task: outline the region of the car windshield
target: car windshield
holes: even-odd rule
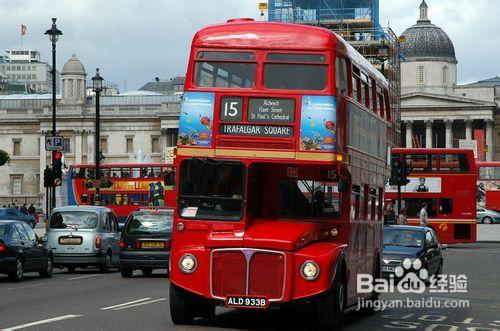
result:
[[[133,213],[128,220],[127,225],[125,231],[130,234],[164,234],[172,232],[172,221],[173,211],[153,211],[151,212],[141,212]]]
[[[62,211],[60,212],[56,212],[51,216],[50,221],[50,227],[54,229],[93,229],[97,227],[98,216],[95,212],[85,211]]]
[[[5,224],[0,223],[0,236],[2,236],[6,235],[7,229],[7,225]]]
[[[181,165],[181,178],[179,190],[179,209],[181,216],[185,218],[208,219],[235,220],[241,219],[243,210],[245,169],[242,163],[234,162],[223,162],[210,159],[191,158],[183,161]]]
[[[396,229],[386,228],[388,229],[384,229],[384,237],[383,244],[386,246],[394,246],[417,247],[423,247],[424,241],[423,234],[419,231],[410,230]]]

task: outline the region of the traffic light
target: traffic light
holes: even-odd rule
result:
[[[53,154],[52,175],[52,180],[53,186],[60,186],[62,182],[61,178],[62,176],[62,153],[60,152],[54,152]]]
[[[53,180],[52,173],[51,169],[47,166],[45,170],[44,171],[44,187],[52,187],[53,185]]]
[[[404,162],[400,155],[396,155],[391,157],[391,176],[389,180],[389,185],[396,186],[404,186],[411,181],[406,177],[409,175],[409,170],[407,166],[406,162]]]

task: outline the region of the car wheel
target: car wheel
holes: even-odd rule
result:
[[[133,269],[131,268],[127,268],[121,267],[120,270],[120,272],[123,278],[128,278],[132,277],[133,273]]]
[[[19,282],[23,279],[24,273],[24,268],[23,263],[21,259],[17,258],[15,262],[15,270],[8,275],[10,280],[14,281],[15,282]]]
[[[194,312],[195,308],[193,297],[187,292],[182,289],[175,286],[171,283],[170,286],[169,296],[170,300],[170,311],[172,322],[177,325],[187,325],[192,324],[195,316]]]
[[[100,267],[100,271],[103,273],[108,273],[110,272],[111,264],[111,256],[108,254],[107,253],[104,264],[103,263]]]
[[[75,273],[76,267],[74,266],[68,266],[67,269],[68,269],[68,273],[72,274]]]
[[[343,282],[339,279],[336,280],[332,290],[326,293],[322,300],[321,299],[319,303],[317,309],[317,320],[319,325],[319,329],[324,330],[335,330],[339,329],[342,323],[344,307],[345,303],[345,287]]]
[[[152,275],[153,269],[149,268],[145,268],[141,269],[141,270],[144,276],[150,277]]]
[[[436,274],[434,275],[439,276],[441,273],[442,275],[443,264],[442,260],[439,264],[438,269],[437,267]]]
[[[487,216],[483,218],[482,221],[483,224],[492,224],[492,218],[488,216]]]
[[[46,267],[39,272],[40,276],[45,278],[49,278],[52,277],[53,273],[53,258],[49,256],[47,260],[47,262]]]

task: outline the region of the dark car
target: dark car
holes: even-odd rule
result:
[[[30,225],[33,229],[36,225],[36,221],[33,215],[27,215],[15,208],[0,208],[0,220],[16,220],[23,221]]]
[[[9,278],[14,281],[22,281],[25,272],[39,272],[41,277],[51,277],[53,270],[53,256],[49,247],[45,244],[41,242],[35,233],[25,222],[19,221],[0,220],[0,273],[8,274]]]
[[[145,276],[151,276],[153,269],[168,269],[170,253],[170,243],[172,235],[172,230],[173,210],[169,209],[140,209],[130,214],[126,221],[122,231],[120,243],[120,270],[123,277],[131,277],[133,273],[134,269],[140,269]]]
[[[388,226],[384,227],[383,251],[382,266],[382,273],[384,277],[388,277],[395,272],[398,266],[404,267],[406,271],[425,268],[429,275],[437,275],[442,272],[443,264],[443,258],[440,245],[436,234],[431,227],[413,226],[396,225],[394,226]],[[406,258],[412,261],[411,266],[404,266],[403,262]],[[422,263],[413,263],[417,258]]]

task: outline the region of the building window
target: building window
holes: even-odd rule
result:
[[[100,140],[100,151],[103,153],[108,153],[108,139],[105,137],[101,137]]]
[[[21,195],[22,193],[22,179],[23,179],[22,175],[14,175],[12,176],[11,177],[11,191],[12,195]]]
[[[126,152],[129,153],[133,153],[133,138],[131,137],[127,137],[126,140]]]
[[[160,151],[159,137],[152,137],[151,139],[152,149],[152,153],[159,153]]]
[[[443,67],[442,76],[442,81],[443,85],[447,85],[448,83],[448,67],[446,66]]]
[[[64,138],[63,149],[65,153],[69,153],[73,152],[71,150],[71,142],[70,138]]]
[[[15,156],[21,156],[21,139],[16,139],[14,140],[13,141],[13,151],[12,155]]]
[[[417,84],[424,84],[424,78],[425,80],[424,73],[424,68],[423,66],[419,66],[418,68],[417,79]]]

